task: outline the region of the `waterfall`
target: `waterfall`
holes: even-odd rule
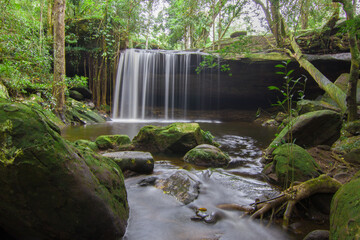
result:
[[[152,50],[128,49],[121,53],[119,61],[116,80],[116,84],[114,89],[113,118],[128,119],[140,119],[144,120],[153,119],[173,120],[180,119],[188,119],[190,111],[201,118],[201,111],[208,110],[217,110],[219,101],[219,79],[220,77],[218,68],[205,69],[198,75],[195,70],[203,59],[206,54],[198,52],[178,51]]]

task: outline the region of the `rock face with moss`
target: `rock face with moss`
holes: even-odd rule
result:
[[[105,119],[97,113],[89,108],[86,104],[83,103],[70,98],[68,98],[67,101],[67,110],[65,114],[67,121],[75,125],[81,123],[81,124],[94,123],[98,123],[105,122]]]
[[[314,160],[307,151],[300,147],[294,144],[283,144],[275,149],[272,154],[273,154],[273,162],[264,169],[264,173],[265,173],[274,181],[281,186],[289,186],[290,183],[294,181],[305,181],[319,176],[320,174],[318,171],[319,167]]]
[[[125,135],[102,135],[96,138],[95,142],[100,150],[115,149],[117,148],[118,149],[122,146],[129,145],[131,142],[129,136]]]
[[[294,119],[283,129],[266,150],[266,154],[270,155],[274,148],[278,145],[283,141],[290,143],[291,141],[289,137],[290,130],[292,132],[292,142],[294,139],[296,144],[302,147],[307,148],[319,145],[327,145],[331,146],[340,136],[340,131],[342,122],[340,114],[336,112],[329,110],[318,110],[320,111],[310,112],[299,116]]]
[[[150,125],[144,127],[139,131],[138,135],[134,137],[133,142],[136,149],[138,149],[153,152],[164,152],[180,154],[186,153],[186,152],[200,144],[209,144],[216,145],[217,143],[213,141],[213,136],[208,132],[204,132],[197,123],[174,123],[164,127],[158,127]]]
[[[229,164],[230,160],[230,157],[218,148],[214,146],[206,144],[202,144],[192,149],[188,152],[186,154],[184,157],[184,161],[198,166],[211,167],[225,167]]]
[[[113,159],[116,164],[124,171],[126,170],[130,170],[134,172],[148,174],[152,173],[154,168],[154,160],[151,154],[147,152],[127,151],[125,151],[121,152],[116,152],[106,153],[102,155],[110,158]]]
[[[331,205],[330,220],[330,240],[336,240],[340,239],[347,240],[359,239],[360,235],[360,206],[359,202],[360,196],[360,184],[359,171],[353,180],[348,183],[344,184],[336,193],[333,198]]]
[[[7,90],[5,86],[0,82],[0,98],[9,99],[9,95]]]
[[[87,148],[76,148],[71,144],[62,139],[60,135],[51,128],[47,119],[40,113],[23,104],[17,104],[6,101],[0,101],[0,145],[2,150],[0,156],[0,227],[17,239],[119,239],[124,234],[127,223],[128,213],[127,197],[121,170],[114,162],[107,158],[102,157]]]

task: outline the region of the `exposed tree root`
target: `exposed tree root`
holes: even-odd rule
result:
[[[283,215],[283,227],[286,228],[288,227],[292,212],[295,206],[298,202],[311,196],[317,193],[334,193],[341,187],[341,183],[334,179],[326,175],[322,175],[318,177],[307,181],[295,186],[291,186],[291,187],[285,190],[278,196],[274,198],[264,201],[259,202],[255,202],[252,207],[236,205],[237,204],[226,204],[218,205],[219,208],[226,209],[230,209],[244,211],[246,215],[251,215],[249,219],[262,218],[265,213],[272,211],[271,216],[271,220],[279,206],[286,206],[286,209]]]

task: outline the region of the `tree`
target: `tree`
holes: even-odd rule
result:
[[[53,5],[53,10],[54,22],[53,20],[54,28],[54,75],[52,93],[56,100],[55,113],[65,122],[64,112],[65,104],[65,18],[66,0],[54,0]]]
[[[357,38],[357,32],[359,28],[359,22],[356,22],[355,13],[357,2],[356,0],[350,1],[352,0],[333,0],[334,2],[338,2],[342,4],[348,21],[347,27],[347,31],[349,36],[350,43],[351,59],[351,67],[350,71],[348,89],[346,97],[347,106],[348,114],[348,121],[353,121],[357,119],[357,101],[356,103],[357,86],[359,75],[360,55]]]

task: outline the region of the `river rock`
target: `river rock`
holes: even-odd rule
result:
[[[2,150],[0,154],[0,221],[0,227],[16,239],[120,239],[125,232],[128,216],[127,196],[121,169],[112,161],[84,148],[76,148],[65,140],[48,125],[49,121],[35,110],[23,104],[0,101],[0,146]]]
[[[274,181],[281,186],[289,186],[290,183],[294,181],[305,181],[319,176],[320,174],[318,171],[319,167],[309,153],[304,149],[297,145],[293,144],[283,144],[275,149],[272,154],[273,154],[273,160],[272,165],[265,168],[265,173],[271,176],[271,173],[275,173],[276,177],[272,177]]]
[[[174,123],[164,127],[159,127],[150,125],[142,128],[139,132],[134,138],[132,142],[136,149],[153,152],[154,153],[165,152],[179,154],[183,154],[200,144],[209,144],[216,145],[217,143],[213,141],[213,136],[208,132],[203,131],[200,127],[198,123]]]
[[[212,145],[206,144],[201,144],[187,152],[185,156],[184,157],[184,161],[198,166],[211,167],[226,167],[229,163],[230,161],[230,157],[218,148]]]
[[[0,98],[9,99],[9,95],[6,87],[0,82]]]
[[[318,110],[320,111],[310,112],[299,116],[294,119],[283,129],[266,150],[266,155],[270,155],[273,150],[282,142],[290,142],[289,133],[290,129],[292,130],[292,134],[293,140],[298,145],[305,148],[308,148],[319,145],[327,145],[331,146],[340,136],[340,131],[342,122],[340,114],[336,112],[329,110]]]
[[[192,177],[187,172],[183,171],[177,171],[176,173],[172,174],[169,178],[165,179],[159,179],[156,183],[156,187],[163,190],[164,192],[173,196],[180,202],[186,205],[198,198],[200,186],[200,182],[196,180]]]
[[[129,136],[125,135],[101,135],[96,138],[95,142],[100,150],[114,149],[119,148],[125,145],[129,145],[131,142]]]
[[[360,172],[358,172],[354,178],[349,182],[345,184],[336,192],[334,196],[331,204],[330,221],[330,239],[341,239],[346,240],[359,239],[360,233],[360,206],[359,202],[360,196],[360,180],[359,176]]]
[[[152,153],[147,152],[133,151],[125,151],[121,152],[115,152],[107,153],[103,154],[103,156],[108,157],[114,160],[115,162],[123,171],[128,170],[135,171],[133,172],[148,174],[153,172],[154,166],[154,160],[151,154]]]
[[[77,101],[76,100],[71,98],[67,98],[67,106],[65,114],[66,120],[68,122],[74,125],[78,124],[99,123],[105,122],[105,118],[95,111],[91,110],[85,103]]]
[[[303,240],[328,240],[329,238],[329,231],[327,230],[315,230],[313,231],[308,234],[307,234]]]

